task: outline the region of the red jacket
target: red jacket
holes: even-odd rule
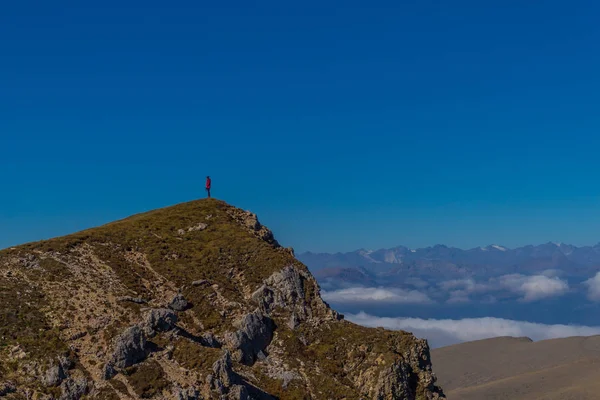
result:
[[[211,187],[211,180],[212,179],[208,178],[206,180],[206,189],[210,189]]]

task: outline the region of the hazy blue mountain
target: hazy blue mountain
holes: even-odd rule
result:
[[[418,278],[431,283],[454,279],[483,279],[511,274],[537,275],[551,272],[577,282],[590,277],[600,266],[600,245],[579,247],[566,244],[550,242],[536,246],[530,245],[512,249],[496,244],[466,250],[440,245],[417,249],[413,249],[403,246],[372,251],[363,249],[345,253],[314,253],[308,252],[297,255],[299,259],[309,267],[327,288],[335,284],[341,287],[353,284],[393,286],[406,283],[408,279]]]

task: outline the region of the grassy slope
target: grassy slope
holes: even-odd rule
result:
[[[456,399],[466,400],[486,398],[491,400],[568,399],[589,400],[599,398],[600,354],[600,336],[586,338],[578,337],[533,342],[523,338],[497,338],[466,343],[433,350],[432,357],[440,382],[446,390],[449,400]]]
[[[191,202],[132,216],[126,219],[63,237],[28,244],[0,252],[0,354],[18,344],[27,352],[27,359],[46,359],[68,351],[64,341],[60,340],[61,322],[60,315],[70,319],[83,312],[65,303],[64,309],[52,310],[45,297],[53,295],[53,290],[76,290],[87,284],[85,278],[74,276],[63,262],[86,246],[114,272],[126,292],[120,294],[151,299],[156,294],[148,283],[155,281],[158,274],[175,287],[184,289],[184,294],[194,307],[180,315],[182,322],[192,325],[199,320],[203,330],[210,330],[217,334],[232,330],[232,317],[213,307],[206,306],[214,294],[210,287],[217,285],[221,294],[231,303],[238,303],[249,312],[254,306],[247,304],[247,296],[262,284],[263,280],[290,264],[307,271],[286,249],[277,248],[258,238],[238,223],[234,223],[230,213],[233,208],[222,201],[210,199]],[[414,338],[404,332],[393,332],[363,328],[347,322],[329,322],[315,329],[305,327],[297,331],[287,329],[282,315],[277,329],[291,367],[306,364],[311,385],[325,398],[360,398],[354,386],[353,377],[346,364],[363,367],[389,365],[414,342]],[[212,363],[219,355],[215,350],[190,346],[188,342],[175,343],[174,357],[184,366],[209,371]],[[265,377],[262,371],[254,371],[264,388],[284,398],[303,398],[307,389],[294,383],[283,391],[279,380]],[[110,337],[132,322],[140,311],[137,305],[128,305],[129,310],[102,333]],[[34,253],[41,267],[32,269],[22,268],[8,277],[5,266]],[[152,271],[126,258],[133,253],[143,254]],[[179,234],[178,229],[194,226],[206,222],[207,229]],[[208,280],[211,286],[191,286],[191,281]],[[11,365],[0,365],[0,375],[8,375]],[[300,336],[311,341],[309,346],[302,345]],[[49,320],[48,311],[60,316]],[[375,362],[371,355],[382,352]]]

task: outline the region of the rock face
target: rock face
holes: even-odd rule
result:
[[[260,312],[256,312],[245,315],[237,324],[240,329],[234,333],[227,334],[225,339],[227,344],[232,350],[236,351],[236,361],[248,366],[252,366],[259,356],[264,354],[273,337],[275,326],[273,320]]]
[[[105,379],[109,379],[116,375],[118,369],[124,369],[138,363],[146,358],[147,354],[146,345],[146,336],[141,328],[137,325],[129,328],[113,340],[113,352],[109,360],[104,369],[103,375]]]
[[[432,372],[427,343],[407,333],[360,327],[348,322],[322,300],[317,283],[306,267],[295,259],[291,250],[280,247],[270,231],[260,223],[255,215],[211,198],[154,211],[72,235],[0,251],[0,395],[12,399],[30,398],[75,400],[80,399],[135,399],[144,398],[184,400],[363,399],[435,400],[444,398]]]

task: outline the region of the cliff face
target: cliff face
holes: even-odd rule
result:
[[[365,328],[345,321],[321,299],[316,281],[290,250],[280,247],[269,230],[258,222],[254,215],[211,198],[157,210],[68,236],[0,251],[0,395],[10,399],[128,399],[132,398],[181,399],[443,399],[443,394],[434,382],[427,344],[408,333]]]

